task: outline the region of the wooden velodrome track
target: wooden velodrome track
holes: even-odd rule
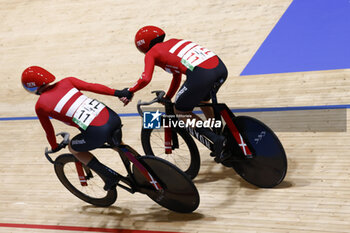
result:
[[[200,173],[195,182],[201,195],[201,204],[193,214],[178,214],[162,208],[143,195],[139,194],[132,195],[119,188],[118,201],[110,208],[97,208],[80,201],[65,189],[56,178],[52,165],[47,162],[43,155],[43,150],[48,144],[38,120],[14,120],[14,117],[35,117],[34,107],[37,97],[26,93],[19,82],[21,73],[28,65],[40,65],[52,72],[59,80],[68,76],[74,76],[90,82],[97,82],[116,88],[128,87],[136,81],[143,69],[143,56],[135,49],[133,41],[135,32],[142,26],[151,24],[163,27],[167,33],[167,38],[173,37],[190,39],[212,50],[219,55],[228,67],[229,77],[218,94],[219,100],[228,104],[232,108],[284,107],[349,104],[348,92],[350,84],[349,71],[343,70],[249,76],[238,76],[289,5],[292,0],[233,0],[229,1],[199,0],[185,1],[151,0],[146,3],[132,0],[46,1],[41,0],[29,1],[0,1],[0,78],[1,82],[0,105],[0,232],[85,232],[91,230],[99,232],[132,232],[105,229],[119,229],[199,233],[224,232],[350,232],[350,160],[347,110],[300,111],[247,113],[263,120],[272,127],[280,138],[287,152],[289,169],[284,182],[274,189],[259,189],[243,181],[233,170],[219,165],[212,161],[207,150],[200,146],[202,165]],[[136,113],[136,101],[152,99],[151,90],[168,88],[170,75],[157,68],[152,83],[135,95],[134,101],[124,108],[117,98],[87,94],[99,99],[119,113]],[[140,134],[141,125],[139,117],[122,117],[124,141],[142,153]],[[112,152],[96,151],[100,159],[117,170],[120,162]],[[57,132],[66,130],[74,135],[78,131],[53,120]]]

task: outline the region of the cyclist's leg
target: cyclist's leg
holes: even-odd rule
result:
[[[216,77],[216,80],[213,85],[212,88],[202,100],[201,103],[210,103],[213,96],[211,95],[215,95],[215,103],[216,101],[216,94],[220,88],[221,86],[225,81],[228,75],[228,72],[226,67],[219,57],[219,62],[218,66],[214,69],[211,71],[213,71],[212,75]],[[213,156],[217,156],[218,161],[222,161],[226,159],[228,157],[227,156],[221,153],[223,148],[225,145],[225,140],[223,137],[219,137],[218,141],[214,146],[214,151],[209,155]],[[210,106],[204,106],[206,107],[201,107],[201,109],[205,115],[206,119],[214,119],[215,117],[214,109]]]
[[[213,150],[213,154],[210,155],[212,156],[220,156],[222,152],[225,145],[226,141],[225,137],[220,135],[215,134],[210,128],[202,127],[194,127],[194,129],[202,135],[209,139],[209,140],[213,142],[214,146]],[[177,110],[175,105],[175,113],[178,115],[181,120],[185,121],[188,119],[196,119],[196,121],[202,121],[202,119],[191,111],[182,111],[178,109]]]
[[[118,181],[118,174],[108,167],[100,162],[90,151],[99,147],[110,140],[112,134],[117,128],[121,128],[121,122],[119,117],[116,113],[109,109],[109,118],[106,124],[99,126],[90,126],[84,131],[80,134],[76,135],[71,141],[69,145],[69,149],[72,154],[80,161],[86,165],[97,173],[102,177],[106,184],[104,188],[106,191],[114,187]]]
[[[94,156],[93,154],[88,151],[80,151],[80,152],[73,149],[71,143],[69,143],[68,148],[71,153],[81,162],[86,165],[87,165]],[[83,134],[78,134],[70,141],[73,141],[84,140],[84,138]]]
[[[208,119],[214,119],[215,117],[214,111],[212,107],[208,106],[204,106],[200,107],[203,113],[207,120]],[[208,104],[212,102],[209,100],[203,100],[199,103]]]
[[[72,144],[71,146],[71,142],[68,146],[70,152],[81,162],[101,176],[105,183],[105,188],[103,189],[108,190],[115,186],[116,180],[118,180],[118,175],[111,169],[99,161],[91,152],[87,151],[78,151],[74,150]],[[81,133],[75,137],[71,140],[76,140],[79,138],[84,138]]]
[[[191,119],[202,120],[201,118],[192,112],[194,107],[201,101],[202,97],[202,90],[204,89],[208,89],[207,85],[203,85],[203,82],[197,84],[192,77],[187,77],[187,79],[182,86],[176,95],[174,109],[179,119],[184,120]]]
[[[198,67],[197,66],[195,70],[187,73],[187,79],[183,85],[180,89],[176,97],[175,102],[175,113],[178,114],[180,119],[185,120],[191,119],[202,120],[201,118],[192,112],[193,108],[199,103],[209,94],[213,87],[217,79],[214,75],[216,74],[215,70],[206,70]],[[215,134],[210,128],[202,127],[195,127],[195,130],[207,138],[214,143],[214,154],[218,156],[220,155],[223,149],[225,142],[225,137]]]

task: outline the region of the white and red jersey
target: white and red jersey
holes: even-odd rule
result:
[[[129,89],[131,92],[135,92],[143,88],[151,81],[154,69],[154,66],[158,66],[168,72],[173,74],[173,79],[170,87],[166,95],[171,98],[176,93],[181,81],[181,75],[186,73],[187,69],[193,70],[197,66],[207,69],[215,68],[219,62],[218,57],[212,52],[188,40],[174,39],[169,40],[155,45],[145,54],[145,67],[141,77],[133,87]]]
[[[72,126],[81,127],[76,118],[83,115],[84,110],[81,110],[82,106],[86,101],[97,103],[98,109],[96,116],[93,116],[91,121],[87,124],[97,126],[105,124],[109,117],[108,109],[102,104],[95,100],[91,100],[80,92],[80,90],[93,92],[95,93],[107,95],[114,95],[115,90],[100,84],[88,83],[73,77],[68,77],[56,83],[51,86],[41,94],[36,104],[35,109],[40,122],[46,133],[47,138],[50,144],[53,149],[57,147],[57,144],[54,129],[50,120],[51,117]],[[87,117],[89,116],[84,116],[84,121]]]

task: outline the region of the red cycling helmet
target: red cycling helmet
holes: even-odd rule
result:
[[[37,92],[38,88],[46,84],[48,84],[54,81],[56,77],[46,70],[40,67],[36,66],[30,66],[23,71],[21,79],[23,87],[29,92],[32,93],[38,94]]]
[[[137,48],[140,52],[145,53],[149,51],[154,45],[163,41],[165,37],[165,32],[160,28],[153,26],[145,26],[138,30],[138,31],[135,36],[135,44]]]

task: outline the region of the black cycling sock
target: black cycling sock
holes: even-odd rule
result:
[[[114,171],[105,165],[99,162],[96,157],[93,157],[87,165],[90,168],[102,177],[103,180],[110,179],[114,179],[118,177],[118,174]]]
[[[215,133],[208,128],[196,128],[196,131],[210,140],[213,144],[212,150],[213,154],[212,156],[219,156],[222,152],[226,142],[225,141],[225,137],[220,135],[215,134]]]

